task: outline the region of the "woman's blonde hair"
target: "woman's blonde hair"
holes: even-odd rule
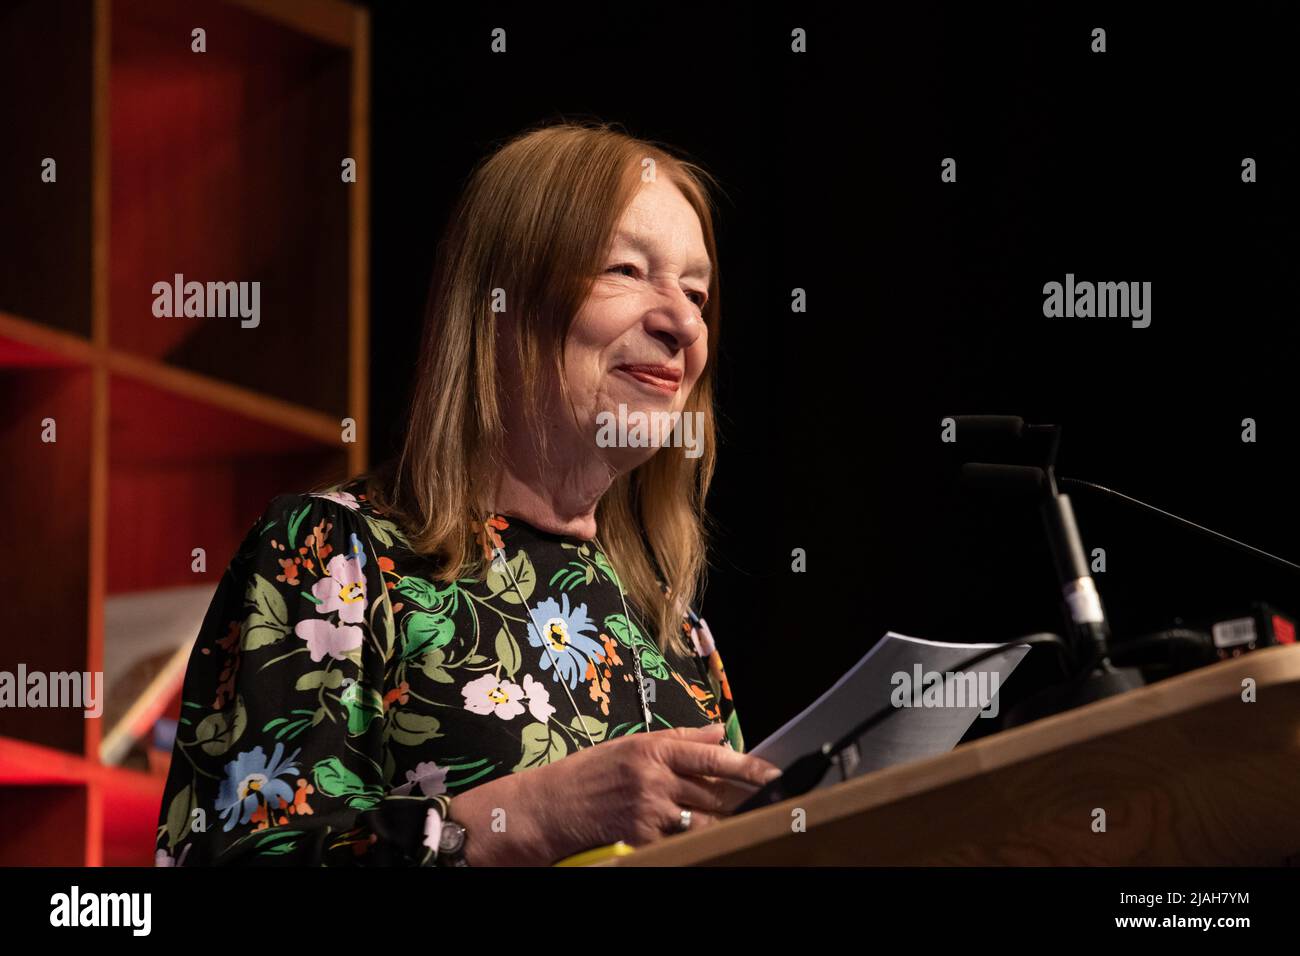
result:
[[[563,349],[567,333],[599,274],[622,215],[649,170],[673,183],[697,212],[712,270],[703,315],[708,333],[708,360],[687,401],[682,414],[702,413],[702,455],[688,459],[680,449],[662,450],[614,482],[596,508],[598,537],[644,623],[656,630],[658,648],[688,653],[679,615],[703,584],[706,565],[705,498],[715,467],[714,373],[719,335],[719,273],[713,225],[713,176],[663,145],[637,138],[609,124],[564,122],[535,128],[518,135],[477,165],[452,213],[438,252],[406,432],[399,457],[368,479],[367,493],[374,505],[399,519],[412,550],[436,559],[434,577],[446,581],[486,571],[483,535],[492,482],[501,465],[504,435],[498,355],[499,289],[516,330],[514,366],[522,370],[523,381],[505,383],[509,389],[521,385],[524,409],[542,409],[541,388],[564,386]],[[675,600],[666,600],[659,581],[668,585]]]

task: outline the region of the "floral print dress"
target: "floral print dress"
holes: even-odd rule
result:
[[[694,655],[662,654],[630,601],[625,615],[615,570],[593,544],[542,532],[511,516],[492,516],[483,529],[483,541],[505,552],[482,576],[444,583],[431,579],[428,561],[411,551],[398,526],[369,504],[359,477],[322,494],[279,495],[253,524],[219,584],[196,640],[183,684],[181,718],[160,812],[156,864],[434,865],[438,835],[452,795],[497,778],[559,760],[580,748],[646,729],[632,659],[639,655],[654,729],[722,723],[732,747],[745,747],[723,666],[706,624],[690,611],[682,626]]]

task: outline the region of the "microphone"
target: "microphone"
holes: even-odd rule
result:
[[[1024,419],[1016,416],[982,415],[962,415],[952,417],[957,429],[958,435],[978,439],[993,438],[1020,439],[1025,429]]]
[[[1050,468],[972,462],[961,467],[962,480],[972,487],[1040,500],[1043,520],[1073,640],[1072,647],[1081,668],[1086,672],[1107,660],[1110,631],[1086,557],[1069,497],[1057,490],[1055,478]]]
[[[1062,429],[1057,425],[1026,424],[1017,416],[963,416],[955,418],[959,431],[965,421],[975,437],[1006,438],[1018,446],[1017,457],[1026,455],[1039,466],[966,462],[961,469],[962,478],[968,485],[1038,500],[1060,591],[1069,640],[1066,682],[1039,691],[1009,711],[1003,720],[1005,728],[1135,688],[1144,682],[1137,668],[1115,668],[1110,658],[1111,631],[1085,553],[1069,497],[1058,490],[1055,469]]]
[[[977,490],[1008,494],[1033,498],[1042,492],[1047,479],[1042,468],[1027,466],[980,463],[967,463],[962,465],[960,472],[963,483]]]

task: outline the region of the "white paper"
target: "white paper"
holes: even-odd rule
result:
[[[1015,644],[955,676],[947,673],[996,644],[964,644],[929,641],[889,632],[822,696],[747,753],[759,756],[786,770],[798,758],[840,739],[877,710],[898,699],[923,706],[903,706],[862,735],[814,789],[818,789],[867,772],[947,752],[954,747],[977,718],[982,708],[996,717],[997,694],[1031,646]],[[943,706],[927,706],[923,694],[928,687],[933,705],[935,694],[942,695]]]

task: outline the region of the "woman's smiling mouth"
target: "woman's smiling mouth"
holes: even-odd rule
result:
[[[675,394],[679,389],[682,376],[682,372],[678,369],[667,366],[646,364],[619,365],[616,369],[639,382],[657,389],[669,394]]]

